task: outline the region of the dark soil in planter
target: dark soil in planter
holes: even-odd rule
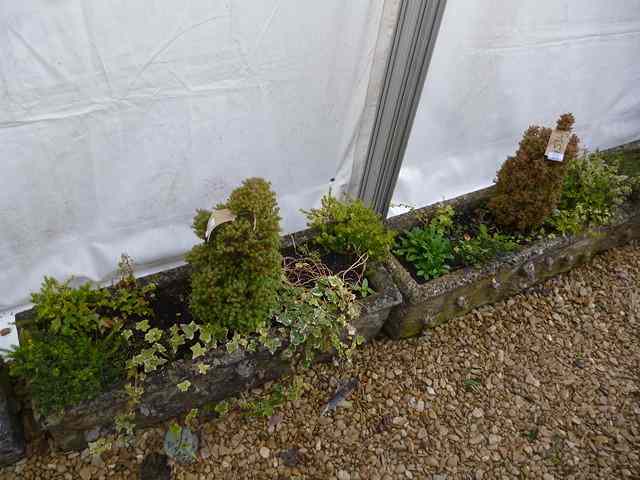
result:
[[[355,287],[359,285],[363,278],[367,278],[363,267],[351,268],[357,260],[353,256],[340,254],[327,251],[320,246],[310,245],[305,245],[310,251],[319,253],[319,258],[323,265],[327,267],[330,274],[337,275],[347,271],[343,278],[350,286]],[[309,256],[304,248],[289,247],[282,252],[284,258],[286,263],[307,260]],[[311,282],[311,277],[301,278],[301,280]],[[356,290],[356,295],[361,298],[360,292]]]
[[[150,303],[154,313],[153,324],[160,329],[167,330],[176,323],[190,323],[193,319],[192,315],[189,309],[189,299],[191,291],[190,275],[191,269],[188,265],[184,267],[184,277],[183,281],[170,282],[158,284],[156,289],[155,296]]]

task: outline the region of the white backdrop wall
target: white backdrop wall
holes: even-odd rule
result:
[[[63,279],[73,274],[78,280],[104,281],[113,274],[120,252],[128,252],[146,272],[179,261],[196,240],[189,227],[195,209],[223,202],[231,190],[249,175],[269,178],[278,194],[285,232],[305,226],[298,209],[314,205],[331,184],[336,191],[349,182],[384,2],[380,0],[192,0],[178,3],[173,0],[0,0],[0,313],[25,302],[45,274]]]
[[[640,0],[448,0],[438,39],[406,151],[393,202],[420,206],[490,185],[506,156],[514,153],[523,132],[531,124],[553,125],[560,114],[570,111],[577,117],[576,130],[589,150],[613,146],[640,138]],[[391,209],[391,215],[403,210],[397,207]]]

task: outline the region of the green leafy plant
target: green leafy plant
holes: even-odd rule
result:
[[[546,224],[552,227],[552,229],[563,235],[574,235],[582,231],[587,221],[587,215],[582,205],[576,205],[574,209],[566,210],[556,209],[550,218],[548,218]]]
[[[463,264],[477,266],[490,260],[503,253],[511,252],[517,249],[518,245],[514,237],[497,232],[490,234],[488,228],[485,224],[481,224],[475,237],[467,237],[462,240],[454,247],[454,252]]]
[[[640,148],[604,153],[600,154],[609,162],[611,162],[619,167],[618,174],[623,175],[628,177],[632,188],[632,193],[630,197],[632,200],[636,201],[640,200]]]
[[[465,379],[463,382],[463,386],[465,390],[465,391],[470,392],[477,393],[480,391],[482,384],[481,380],[476,378],[468,378],[470,379]]]
[[[617,207],[621,205],[629,196],[633,189],[633,182],[628,176],[618,174],[620,157],[607,157],[598,153],[594,153],[578,158],[572,158],[567,164],[567,172],[565,177],[561,199],[558,208],[548,222],[559,231],[564,234],[576,234],[585,227],[601,225],[609,223]]]
[[[434,216],[424,225],[429,225],[436,231],[443,235],[451,233],[454,227],[454,221],[455,211],[453,207],[449,205],[438,207]]]
[[[384,225],[380,216],[368,207],[360,200],[342,202],[329,194],[321,198],[321,208],[302,212],[307,216],[309,227],[318,229],[318,235],[315,240],[319,245],[333,252],[357,256],[367,255],[371,261],[382,261],[388,256],[394,240],[394,232],[387,230]]]
[[[360,296],[360,297],[364,298],[376,292],[370,287],[367,277],[363,278],[361,282],[353,286],[354,291],[356,291]]]
[[[398,246],[393,252],[415,265],[417,277],[418,276],[427,280],[436,278],[448,272],[450,268],[447,262],[454,259],[453,254],[452,244],[437,227],[432,225],[422,228],[414,228],[400,238]]]
[[[104,453],[112,449],[112,443],[109,439],[105,438],[100,438],[95,441],[88,444],[89,450],[89,454],[93,457],[100,457]]]
[[[560,201],[565,173],[565,166],[576,157],[579,141],[578,136],[572,135],[565,153],[563,163],[546,160],[545,153],[552,129],[532,126],[527,129],[515,155],[506,160],[497,175],[495,190],[489,205],[499,225],[523,231],[528,231],[541,225],[553,212]],[[571,114],[563,114],[557,122],[557,130],[571,131],[575,119]]]
[[[11,374],[27,380],[31,395],[41,412],[46,415],[66,406],[73,405],[85,400],[91,400],[121,378],[124,365],[124,344],[117,335],[111,335],[98,341],[86,335],[72,335],[66,336],[37,333],[24,341],[18,349],[11,353]]]
[[[418,220],[425,226],[421,227],[416,227],[403,235],[398,241],[394,253],[404,258],[415,266],[417,276],[427,280],[438,277],[448,272],[450,268],[448,262],[454,259],[452,245],[447,236],[452,233],[455,226],[454,221],[455,211],[451,205],[439,207],[434,214],[429,216],[421,213],[416,213]]]
[[[296,400],[300,398],[305,387],[300,377],[295,377],[292,381],[290,385],[286,386],[278,383],[274,384],[266,395],[256,399],[245,399],[239,402],[239,406],[248,416],[257,417],[270,417],[280,408],[288,402]]]
[[[308,368],[317,354],[335,350],[340,357],[349,358],[356,346],[364,341],[350,324],[360,315],[360,306],[355,300],[355,295],[343,279],[336,275],[317,277],[314,287],[307,289],[293,285],[286,286],[281,294],[282,309],[276,319],[287,330],[289,343],[283,354],[289,357],[300,357],[304,366]],[[343,340],[345,333],[348,338]]]
[[[195,215],[193,227],[196,234],[205,241],[192,249],[186,257],[193,269],[191,284],[190,308],[195,318],[201,322],[243,333],[254,332],[270,320],[277,307],[277,293],[281,283],[282,269],[282,258],[280,253],[279,220],[277,203],[269,183],[262,179],[253,178],[244,181],[242,186],[233,191],[225,204],[217,207],[229,209],[237,218],[216,228],[209,240],[205,240],[206,222],[211,212],[201,210]]]
[[[123,328],[139,321],[151,314],[150,300],[156,287],[152,284],[140,288],[135,282],[130,258],[123,255],[120,264],[121,277],[112,288],[95,290],[88,284],[73,289],[68,282],[61,283],[51,278],[45,277],[40,291],[31,295],[34,306],[34,318],[32,324],[26,324],[23,329],[24,337],[20,346],[10,353],[12,374],[25,379],[31,391],[32,396],[42,413],[47,414],[82,401],[92,399],[124,377],[127,352],[131,347],[128,336],[122,334]]]

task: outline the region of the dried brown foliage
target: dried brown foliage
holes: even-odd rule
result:
[[[497,175],[495,192],[489,204],[499,224],[508,228],[526,231],[541,225],[557,206],[561,195],[566,163],[575,157],[578,151],[579,139],[573,134],[566,150],[563,163],[546,160],[545,153],[552,129],[538,126],[530,126],[525,132],[515,156],[507,158]],[[557,129],[571,131],[574,121],[573,115],[568,113],[561,116],[557,123]]]

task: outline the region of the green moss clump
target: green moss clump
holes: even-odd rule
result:
[[[316,243],[330,251],[337,253],[356,256],[367,255],[370,261],[383,261],[389,254],[390,250],[394,243],[394,232],[387,230],[378,214],[366,206],[361,200],[343,202],[328,194],[321,199],[321,208],[302,212],[307,216],[308,226],[318,230],[318,235],[315,239]]]
[[[62,283],[46,276],[39,292],[32,294],[35,315],[32,321],[21,326],[22,336],[20,346],[10,353],[11,362],[10,373],[26,382],[39,411],[45,415],[96,397],[125,376],[125,364],[128,352],[132,347],[122,333],[122,328],[136,321],[149,318],[152,312],[149,301],[155,288],[152,283],[141,289],[134,279],[128,257],[124,257],[120,265],[123,273],[119,282],[111,289],[93,289],[88,283],[75,289],[68,282]]]
[[[192,267],[190,309],[197,320],[242,333],[252,332],[266,324],[278,305],[278,292],[282,278],[282,259],[280,251],[279,211],[275,196],[268,182],[258,177],[244,180],[242,186],[233,191],[226,203],[217,207],[231,210],[237,217],[234,221],[220,225],[212,234],[209,240],[195,246],[187,256],[187,261]],[[206,224],[211,212],[199,209],[194,219],[193,229],[200,238],[205,239]]]
[[[45,415],[68,406],[74,405],[82,401],[93,399],[123,377],[125,358],[124,338],[118,335],[113,335],[97,340],[85,335],[66,336],[62,335],[49,335],[38,331],[33,337],[26,339],[18,349],[11,353],[11,374],[22,378],[28,382],[31,395],[39,409]]]
[[[572,135],[565,153],[563,163],[546,160],[545,153],[552,129],[532,125],[526,131],[515,155],[506,160],[497,175],[495,192],[489,204],[498,224],[504,227],[524,231],[528,231],[543,224],[556,208],[561,198],[565,173],[565,165],[577,156],[579,141],[577,135]],[[571,131],[574,121],[573,115],[564,113],[556,123],[559,130]]]

